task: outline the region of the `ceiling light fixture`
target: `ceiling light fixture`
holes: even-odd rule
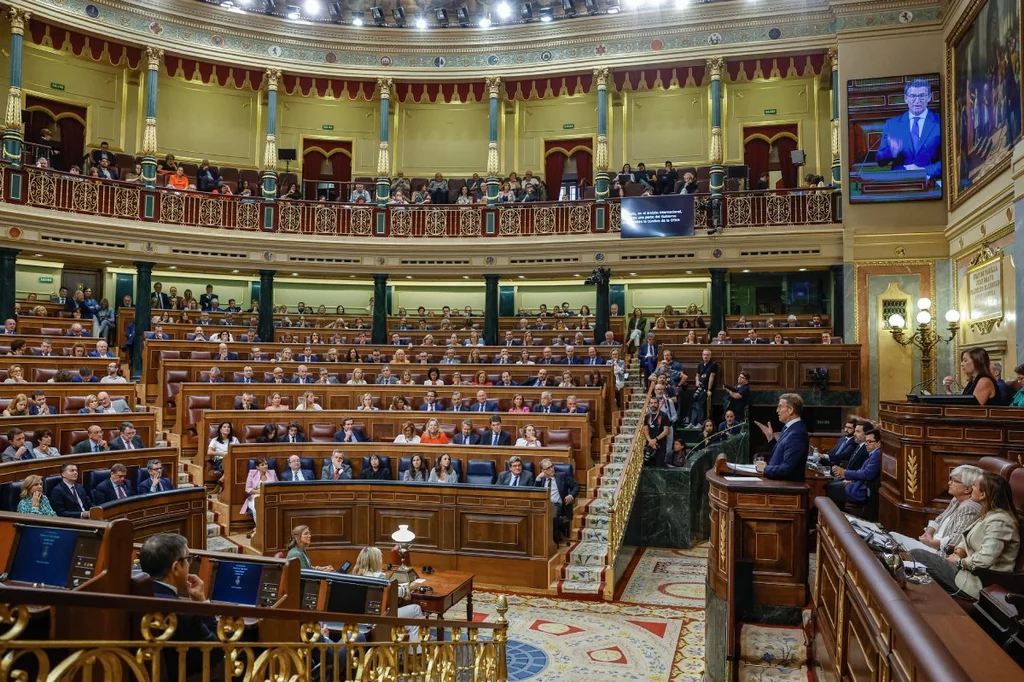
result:
[[[352,25],[358,27],[363,26],[364,24],[364,20],[359,16],[355,16],[352,21]]]
[[[372,7],[370,11],[371,11],[371,17],[374,23],[378,26],[383,26],[385,23],[385,19],[384,10],[380,7]]]
[[[500,20],[507,20],[511,17],[512,13],[511,7],[507,2],[503,1],[497,4],[496,9],[497,14]]]
[[[599,11],[598,7],[597,0],[584,0],[585,6],[589,15],[596,15]]]
[[[527,2],[520,5],[520,16],[523,22],[529,22],[533,20],[533,8],[532,3]]]
[[[616,14],[620,12],[620,0],[608,0],[607,7],[607,14]]]
[[[396,24],[401,27],[405,27],[406,23],[405,10],[401,7],[397,7],[392,10],[392,14]]]
[[[479,20],[478,24],[481,29],[487,29],[491,27],[491,21],[489,17],[485,16]]]
[[[318,16],[321,10],[321,5],[319,0],[305,0],[303,6],[304,11],[307,15],[312,16]]]
[[[575,6],[575,0],[562,0],[562,6],[564,14],[571,17],[577,14]]]
[[[547,7],[541,9],[540,20],[543,23],[548,23],[553,21],[553,16],[551,8]]]
[[[330,2],[328,5],[328,13],[331,21],[337,23],[343,23],[343,9],[340,2]]]
[[[415,24],[418,29],[423,30],[427,29],[427,22],[425,18],[421,16],[416,19]]]
[[[296,20],[300,18],[301,14],[299,7],[296,5],[286,5],[286,17],[290,20]]]

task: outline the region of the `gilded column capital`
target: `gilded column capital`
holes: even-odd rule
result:
[[[492,77],[486,77],[485,80],[489,95],[489,98],[495,99],[500,97],[502,82],[501,78],[497,76]]]
[[[392,78],[381,77],[377,79],[377,86],[381,99],[389,99],[390,97],[391,91],[394,86],[394,82]]]
[[[838,45],[833,45],[828,47],[827,53],[831,66],[831,70],[834,72],[838,71],[839,67],[838,50]]]
[[[11,34],[23,35],[25,26],[31,15],[29,11],[11,6],[8,10],[8,16],[11,27]]]
[[[610,72],[609,68],[604,67],[593,70],[593,75],[599,90],[600,89],[606,89]]]
[[[724,66],[724,57],[720,56],[716,56],[710,57],[706,60],[706,66],[712,80],[721,80],[722,70]]]
[[[146,50],[149,71],[158,71],[161,60],[162,61],[164,53],[162,49],[156,48],[149,45]]]
[[[279,69],[266,69],[265,74],[266,82],[268,91],[276,91],[278,88],[278,84],[282,74]]]

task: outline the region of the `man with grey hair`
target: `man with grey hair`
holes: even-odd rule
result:
[[[962,536],[964,531],[976,520],[980,510],[980,505],[972,499],[973,489],[984,473],[980,468],[970,465],[961,465],[951,470],[948,481],[948,491],[951,496],[948,506],[936,519],[929,521],[923,533],[916,539],[894,532],[890,535],[909,551],[914,549],[934,552],[944,556],[952,552],[953,547]]]
[[[496,485],[514,487],[528,487],[534,485],[534,476],[530,472],[525,471],[522,459],[518,455],[514,455],[508,459],[508,470],[502,472],[498,477]]]
[[[135,492],[131,484],[127,479],[127,467],[121,463],[116,463],[111,467],[109,478],[100,482],[93,491],[92,495],[94,503],[98,505],[134,496]]]
[[[147,469],[148,477],[139,484],[138,491],[140,495],[172,490],[174,487],[169,477],[163,476],[163,465],[159,459],[152,459],[147,462]]]
[[[916,78],[908,81],[904,89],[904,101],[909,111],[886,121],[883,127],[883,135],[875,157],[877,165],[883,167],[891,166],[892,170],[923,171],[926,179],[942,179],[941,151],[941,127],[939,115],[927,108],[932,99],[932,86],[926,79]]]

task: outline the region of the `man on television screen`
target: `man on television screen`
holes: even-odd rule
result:
[[[882,167],[891,165],[893,170],[923,170],[928,179],[941,179],[941,133],[939,116],[927,108],[932,96],[930,83],[922,79],[913,79],[904,87],[904,98],[908,108],[907,112],[885,122],[883,130],[883,138],[876,155],[876,163]]]

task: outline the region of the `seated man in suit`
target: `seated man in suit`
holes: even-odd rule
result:
[[[500,486],[521,487],[529,487],[534,485],[534,478],[532,474],[524,470],[522,459],[517,455],[513,455],[508,462],[509,470],[501,472],[497,479],[496,485]]]
[[[451,405],[448,409],[451,411],[458,412],[469,411],[468,407],[463,404],[461,391],[454,391],[452,394]]]
[[[27,435],[22,429],[15,427],[7,431],[8,445],[2,454],[2,462],[10,462],[34,459],[33,450],[33,444],[27,440]]]
[[[574,414],[586,414],[588,409],[584,406],[578,404],[578,398],[574,395],[568,395],[565,400],[565,406],[562,408],[561,413]]]
[[[345,460],[344,451],[336,449],[332,451],[330,459],[325,461],[322,467],[321,476],[321,480],[352,480],[352,470],[350,464]]]
[[[157,324],[159,325],[155,325],[153,331],[147,332],[146,337],[147,339],[156,340],[170,340],[170,337],[164,331],[162,325]]]
[[[829,498],[833,500],[839,508],[843,509],[846,502],[861,504],[865,503],[871,495],[876,494],[881,470],[881,433],[876,430],[871,430],[866,434],[865,445],[868,454],[859,467],[846,469],[838,467],[834,470],[838,480],[827,483],[825,491]]]
[[[167,477],[163,476],[163,467],[160,459],[152,459],[147,462],[147,472],[149,476],[139,484],[138,493],[141,495],[172,490],[174,486],[171,480]]]
[[[799,395],[792,393],[785,393],[778,399],[777,412],[780,421],[784,424],[782,432],[777,437],[770,425],[755,422],[767,439],[772,449],[771,459],[767,463],[763,460],[756,463],[757,472],[769,479],[799,481],[805,480],[806,461],[809,448],[809,438],[807,429],[800,416],[803,409],[803,400]]]
[[[84,519],[89,517],[89,510],[93,504],[90,496],[82,485],[78,483],[78,468],[76,464],[66,463],[61,466],[61,475],[62,479],[50,492],[48,497],[52,508],[57,515],[68,518]]]
[[[136,494],[131,484],[127,479],[127,468],[122,463],[116,463],[111,468],[109,478],[100,482],[93,491],[92,495],[94,504],[99,505],[112,501],[130,497]]]
[[[242,376],[235,376],[234,382],[247,384],[256,383],[252,366],[247,365],[243,367]]]
[[[550,459],[545,458],[540,461],[540,471],[534,481],[534,486],[548,489],[554,509],[553,520],[553,533],[554,541],[558,544],[567,530],[572,517],[572,504],[579,490],[578,484],[570,474],[556,473],[554,465]]]
[[[544,368],[539,368],[535,376],[529,378],[523,381],[522,386],[545,386],[549,385],[548,369]]]
[[[768,343],[764,340],[759,337],[756,329],[752,328],[747,331],[747,337],[741,342],[744,344],[762,345]]]
[[[735,413],[731,410],[726,410],[723,421],[718,426],[717,432],[718,431],[722,438],[740,434],[741,426],[737,420]]]
[[[360,442],[367,442],[370,440],[362,430],[354,428],[354,420],[350,417],[344,419],[341,429],[334,434],[334,441],[339,442],[349,442],[353,443]]]
[[[577,357],[575,354],[575,346],[571,345],[566,345],[564,348],[564,356],[560,363],[563,364],[573,365],[582,363],[582,358]]]
[[[823,458],[825,463],[840,463],[849,461],[852,455],[857,448],[858,444],[854,436],[856,428],[860,420],[857,416],[851,415],[847,420],[844,427],[844,433],[836,442],[832,449]]]
[[[200,381],[203,383],[224,383],[224,377],[221,369],[216,366],[212,366],[208,371],[205,378]]]
[[[204,582],[196,575],[190,573],[191,554],[185,538],[178,534],[161,533],[147,538],[139,552],[140,568],[152,578],[153,597],[173,600],[190,599],[197,602],[206,602]],[[215,618],[187,614],[171,607],[176,613],[178,623],[170,640],[179,642],[216,642],[216,624]],[[198,648],[187,648],[184,677],[190,677],[203,672],[203,651]],[[164,658],[168,679],[179,679],[179,653],[173,649],[167,649]],[[210,653],[210,669],[215,671],[223,656],[223,651],[216,649]]]
[[[452,443],[456,445],[476,445],[480,444],[481,439],[479,435],[474,432],[472,420],[466,419],[461,424],[461,431],[453,437]]]
[[[258,410],[260,409],[257,398],[251,392],[246,392],[242,394],[240,401],[235,409],[242,410]]]
[[[99,412],[104,413],[128,413],[132,412],[125,399],[112,400],[106,391],[100,391],[97,395],[97,399],[99,403]]]
[[[479,444],[487,446],[511,446],[512,442],[510,434],[502,430],[502,421],[500,415],[493,415],[489,420],[490,429],[480,440]]]
[[[103,429],[97,425],[90,425],[87,430],[88,438],[75,445],[72,452],[74,454],[83,454],[95,452],[108,451],[110,448],[103,436]]]
[[[417,408],[421,411],[429,412],[442,411],[444,410],[443,404],[437,399],[437,391],[430,389],[432,390],[428,390],[424,398],[424,402]]]
[[[522,345],[522,342],[514,338],[514,334],[512,330],[506,330],[504,333],[504,339],[500,345],[508,347]]]
[[[96,349],[89,353],[89,357],[110,358],[115,358],[115,355],[110,351],[106,341],[101,340],[96,342],[95,348]]]
[[[297,367],[295,376],[291,383],[300,384],[311,384],[315,383],[314,377],[310,374],[306,365],[302,364]]]
[[[532,407],[532,412],[539,413],[558,413],[561,411],[552,404],[552,395],[550,391],[543,391],[541,394],[540,401]]]
[[[605,346],[618,346],[622,344],[615,340],[615,335],[613,331],[610,330],[605,333],[605,337],[600,345]]]
[[[316,480],[313,470],[301,469],[301,461],[299,455],[291,455],[288,460],[288,467],[283,474],[281,480],[284,481],[297,482],[312,481]]]
[[[883,137],[875,156],[875,162],[882,167],[891,166],[893,171],[923,171],[928,181],[942,178],[941,152],[942,154],[940,117],[928,109],[932,96],[931,84],[925,79],[913,79],[907,83],[904,89],[904,101],[908,108],[907,112],[886,121],[883,128]]]
[[[230,352],[226,343],[219,343],[217,353],[212,360],[221,362],[228,361],[234,361],[238,360],[238,354],[234,352]]]
[[[494,412],[498,411],[498,402],[493,400],[489,400],[486,391],[482,390],[478,390],[476,396],[476,401],[470,407],[470,412]]]
[[[132,423],[127,421],[120,424],[119,431],[119,435],[110,441],[109,445],[111,450],[124,450],[141,449],[145,447],[141,437],[137,435],[136,429]]]
[[[844,468],[859,468],[867,457],[866,440],[866,434],[875,428],[873,423],[869,420],[858,418],[855,423],[853,435],[853,444],[833,458],[829,457],[827,464],[832,464],[834,469],[841,465]]]

